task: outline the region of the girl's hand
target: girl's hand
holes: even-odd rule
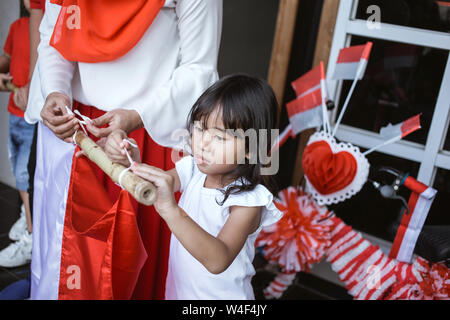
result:
[[[108,156],[113,162],[122,164],[127,167],[131,164],[125,152],[124,147],[128,152],[134,162],[140,162],[140,155],[139,148],[136,148],[126,141],[122,140],[126,139],[130,140],[133,144],[137,144],[136,141],[130,138],[127,138],[127,134],[122,130],[118,129],[109,134],[104,145],[104,149]]]
[[[178,208],[174,195],[174,184],[175,180],[173,176],[161,169],[151,166],[144,164],[133,163],[131,170],[137,175],[144,179],[149,181],[153,183],[157,189],[157,197],[156,201],[154,205],[156,209],[162,218],[166,218],[172,213],[176,212]]]

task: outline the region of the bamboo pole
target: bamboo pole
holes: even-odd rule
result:
[[[297,15],[299,0],[280,0],[273,43],[271,57],[268,74],[268,82],[274,90],[279,106],[277,120],[277,126],[279,123],[285,86],[291,50]]]
[[[126,168],[122,165],[111,161],[101,147],[97,145],[94,141],[85,135],[82,131],[78,131],[75,136],[75,141],[80,147],[86,153],[90,160],[97,164],[115,183],[119,183],[119,177]],[[123,175],[121,181],[123,188],[129,192],[139,203],[149,206],[153,204],[156,200],[156,187],[150,182],[141,178],[130,171],[126,171]]]

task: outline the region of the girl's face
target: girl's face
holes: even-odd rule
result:
[[[202,172],[206,174],[217,175],[223,175],[230,172],[243,162],[246,156],[245,151],[245,139],[234,134],[233,130],[225,129],[222,119],[221,108],[217,108],[209,117],[205,129],[201,121],[196,121],[193,127],[191,139],[192,150],[195,161]]]
[[[27,10],[30,11],[30,0],[23,0],[24,5]]]

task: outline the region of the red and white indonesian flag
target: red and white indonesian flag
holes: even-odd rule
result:
[[[389,124],[388,126],[381,128],[380,133],[380,137],[384,139],[384,142],[364,152],[363,155],[367,155],[378,149],[382,147],[400,140],[411,133],[421,128],[420,122],[420,118],[421,114],[419,114],[406,120],[398,124],[394,125]]]
[[[372,42],[368,42],[364,45],[353,46],[341,49],[338,58],[335,68],[333,79],[340,80],[351,80],[356,79],[361,80],[363,76],[366,69],[372,46]]]
[[[325,87],[325,75],[322,61],[319,65],[298,79],[292,82],[292,86],[297,94],[297,98],[287,104],[287,110],[293,133],[295,135],[306,129],[317,127],[326,122],[326,114],[323,114],[323,109],[327,95]]]
[[[148,256],[138,227],[136,215],[136,206],[126,191],[121,190],[118,200],[114,203],[86,157],[75,158],[74,153],[80,149],[59,139],[45,126],[39,121],[37,148],[37,163],[35,177],[33,231],[33,244],[31,270],[31,299],[130,299],[137,283],[140,272]]]
[[[381,128],[380,132],[380,136],[387,139],[391,139],[397,137],[400,139],[421,128],[420,122],[420,118],[421,114],[419,114],[406,120],[398,124],[394,125],[389,124],[388,126]]]
[[[431,206],[437,192],[435,189],[427,186],[411,177],[407,177],[404,183],[405,186],[412,191],[408,204],[410,211],[407,215],[406,212],[403,216],[390,252],[389,257],[403,262],[410,263],[418,237],[421,231]]]

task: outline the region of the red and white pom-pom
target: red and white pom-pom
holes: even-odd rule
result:
[[[348,291],[357,300],[380,300],[415,299],[419,300],[428,299],[449,299],[450,287],[450,273],[448,268],[441,264],[431,264],[419,257],[410,264],[391,259],[376,246],[371,243],[337,217],[332,217],[335,227],[332,233],[331,245],[327,251],[327,261],[331,262],[332,269],[337,272],[341,281],[343,281]]]
[[[280,200],[274,200],[275,204],[279,210],[283,212],[283,217],[277,223],[263,229],[258,237],[255,245],[258,247],[264,246],[263,251],[264,256],[268,261],[277,263],[281,267],[284,272],[290,272],[309,271],[312,265],[318,262],[323,258],[326,248],[330,245],[331,229],[333,225],[330,219],[326,219],[332,214],[324,207],[320,207],[315,203],[313,199],[302,191],[290,186],[279,193]]]
[[[273,281],[263,290],[264,296],[267,299],[276,299],[280,298],[289,286],[291,285],[295,278],[296,274],[296,272],[282,272],[278,274],[277,275]]]

